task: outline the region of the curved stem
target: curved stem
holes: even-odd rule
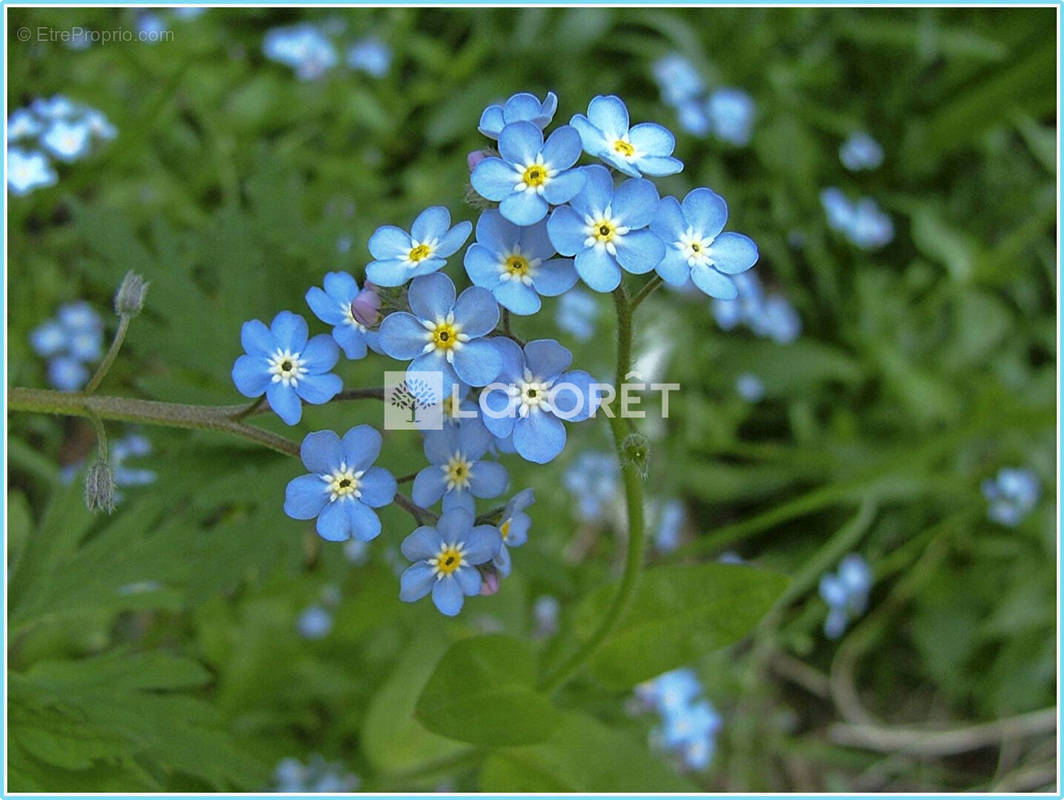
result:
[[[130,317],[122,314],[119,326],[108,350],[96,371],[83,391],[88,395],[92,394],[98,387],[112,366],[124,341],[130,322]]]
[[[630,308],[633,312],[645,299],[661,286],[663,282],[661,277],[656,274],[645,284],[644,284],[631,301]]]

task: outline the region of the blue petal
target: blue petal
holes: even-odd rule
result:
[[[650,230],[635,230],[616,241],[617,253],[617,260],[624,269],[634,274],[642,274],[654,269],[658,265],[665,255],[665,244]]]
[[[656,213],[650,225],[651,230],[655,233],[665,242],[669,244],[679,241],[690,225],[678,200],[670,195],[660,199]]]
[[[366,332],[351,325],[344,324],[334,327],[332,335],[334,339],[343,351],[346,357],[353,360],[364,358],[367,354]]]
[[[461,610],[463,603],[463,593],[456,580],[452,577],[445,577],[436,581],[432,588],[432,599],[438,610],[446,616],[456,616]]]
[[[571,118],[570,125],[575,128],[580,136],[583,148],[587,152],[592,155],[596,155],[606,149],[609,144],[600,130],[596,127],[583,115],[577,114]]]
[[[498,303],[514,313],[520,315],[530,315],[539,311],[541,307],[541,300],[535,290],[519,281],[508,280],[498,282],[493,291],[494,296]]]
[[[466,251],[464,258],[464,264],[467,273],[475,285],[489,289],[493,289],[499,282],[500,277],[499,260],[486,245],[474,243]]]
[[[427,595],[432,589],[436,581],[435,569],[425,562],[419,562],[407,568],[400,577],[400,600],[407,602],[413,602]]]
[[[302,406],[298,396],[293,388],[284,386],[281,382],[268,384],[266,395],[270,406],[287,425],[295,425],[301,420]]]
[[[329,473],[339,467],[344,458],[343,450],[339,436],[331,430],[324,430],[311,433],[306,436],[301,444],[300,451],[300,458],[307,469],[314,473],[323,474]]]
[[[510,227],[513,232],[510,245],[499,248],[498,252],[502,253],[510,249],[514,242],[519,243],[522,250],[528,257],[533,258],[545,259],[554,256],[556,252],[551,244],[547,229],[547,222],[544,220],[534,225],[520,228],[511,225]]]
[[[617,288],[621,280],[621,271],[615,260],[605,251],[592,247],[577,253],[574,264],[577,271],[586,284],[593,290],[603,292],[610,292]]]
[[[636,149],[637,154],[644,156],[671,156],[675,146],[675,138],[672,133],[662,126],[655,123],[641,123],[631,127],[629,134],[629,140]]]
[[[657,177],[672,175],[681,172],[683,168],[683,163],[677,159],[672,157],[650,156],[637,157],[635,164],[644,174]]]
[[[506,544],[500,544],[499,550],[493,558],[492,564],[503,578],[509,577],[512,568],[511,559]]]
[[[316,530],[321,537],[329,541],[343,541],[351,537],[351,522],[343,502],[335,501],[327,504],[318,517]]]
[[[562,206],[553,211],[547,222],[549,236],[552,244],[561,255],[573,256],[585,248],[584,242],[587,238],[586,227],[578,213],[568,206]]]
[[[445,258],[455,253],[465,242],[472,231],[472,224],[468,221],[461,221],[443,235],[437,244],[436,251],[436,255]]]
[[[416,317],[421,320],[436,321],[445,317],[451,310],[455,302],[455,290],[454,283],[447,275],[440,273],[435,273],[417,278],[411,282],[408,294],[408,298],[411,310]]]
[[[390,260],[374,261],[369,263],[366,268],[366,274],[367,280],[381,287],[391,287],[400,286],[411,277],[411,271],[406,261],[398,259],[388,259]]]
[[[713,260],[713,264],[718,270],[727,274],[734,274],[742,272],[752,267],[758,259],[758,250],[756,244],[747,236],[732,232],[720,233],[708,249],[709,256]]]
[[[535,224],[545,217],[549,207],[546,200],[535,191],[514,191],[503,199],[499,208],[500,213],[507,219],[517,225],[525,226]]]
[[[377,228],[368,241],[368,247],[375,260],[405,259],[412,247],[412,241],[408,233],[395,226],[388,225]]]
[[[521,121],[506,125],[499,137],[499,152],[504,160],[513,164],[524,166],[534,161],[543,146],[542,130],[530,122]]]
[[[566,440],[565,426],[554,416],[541,412],[532,414],[526,418],[517,420],[514,427],[514,444],[519,456],[534,463],[546,463],[554,459],[564,448]]]
[[[445,491],[445,475],[440,466],[434,464],[422,469],[415,478],[412,489],[412,498],[416,505],[427,508],[439,501]]]
[[[323,283],[325,292],[339,304],[351,302],[357,295],[359,290],[356,280],[348,273],[341,271],[333,271],[326,273]]]
[[[509,123],[520,121],[531,121],[541,114],[541,104],[535,96],[526,92],[513,94],[506,102],[503,108],[504,118]]]
[[[431,274],[436,272],[446,265],[446,259],[434,256],[424,259],[408,270],[407,278],[415,278]]]
[[[510,519],[510,527],[506,542],[509,547],[518,547],[524,544],[527,540],[527,535],[531,525],[531,520],[529,516],[522,512],[516,512]]]
[[[554,386],[555,390],[551,397],[552,403],[558,417],[571,422],[578,422],[588,419],[593,412],[599,400],[598,393],[593,396],[591,385],[595,380],[590,374],[582,370],[575,370],[561,375]]]
[[[491,342],[481,339],[477,339],[465,343],[462,348],[455,352],[453,366],[458,378],[471,386],[483,386],[494,380],[497,376],[501,367],[501,358],[498,351]]]
[[[440,372],[442,383],[445,387],[458,382],[460,379],[454,368],[439,351],[433,351],[417,356],[408,367],[408,372]]]
[[[490,209],[483,212],[478,220],[476,228],[476,241],[494,255],[499,255],[509,251],[522,235],[518,227],[504,219],[497,209]]]
[[[453,544],[464,541],[467,535],[471,531],[474,521],[473,513],[465,509],[444,510],[437,524],[437,528],[442,541]]]
[[[259,320],[255,319],[243,323],[241,330],[241,344],[247,354],[254,355],[271,355],[276,347],[269,330],[264,323]]]
[[[658,274],[669,284],[676,287],[683,287],[690,278],[690,268],[686,259],[680,251],[673,247],[667,247],[664,258],[655,268]]]
[[[543,146],[542,153],[545,164],[555,171],[566,170],[577,162],[582,150],[582,143],[580,135],[576,129],[571,126],[566,125],[558,128],[550,135]]]
[[[524,353],[521,347],[511,339],[504,337],[495,337],[492,342],[501,355],[501,367],[496,380],[501,383],[513,384],[522,378],[525,365]]]
[[[330,335],[320,334],[310,339],[299,356],[310,374],[317,374],[329,371],[337,362],[339,358],[339,350],[335,341]]]
[[[353,537],[361,541],[369,541],[377,537],[381,531],[381,523],[378,515],[362,502],[350,499],[341,503],[348,517],[349,528]]]
[[[261,355],[242,355],[236,359],[232,371],[232,378],[239,392],[247,397],[257,397],[263,394],[266,390],[271,378],[265,358]]]
[[[343,389],[342,381],[336,374],[326,373],[328,374],[309,375],[300,380],[294,387],[297,395],[305,401],[314,405],[320,405],[328,402]]]
[[[490,561],[497,551],[501,544],[501,538],[498,530],[494,526],[486,525],[478,525],[468,532],[465,537],[465,557],[472,565],[478,565]]]
[[[724,227],[727,220],[728,212],[726,203],[722,197],[709,189],[702,187],[693,190],[686,195],[683,202],[683,215],[690,226],[704,238],[712,238],[717,236]]]
[[[315,286],[310,288],[305,295],[306,302],[317,317],[326,324],[339,325],[346,321],[346,314],[341,306],[340,302],[333,298],[320,288]]]
[[[493,104],[485,108],[481,116],[478,126],[478,131],[490,138],[497,139],[504,125],[503,108],[500,104]]]
[[[442,508],[444,512],[452,510],[466,510],[472,513],[475,508],[475,502],[472,495],[467,491],[458,489],[454,489],[445,493],[443,497]]]
[[[498,158],[486,158],[477,165],[472,172],[470,180],[473,187],[482,197],[497,202],[502,200],[511,194],[520,177],[510,165]]]
[[[436,528],[429,526],[421,526],[416,529],[403,540],[400,549],[404,557],[412,561],[425,560],[433,558],[443,546],[443,539]]]
[[[308,329],[306,321],[300,316],[288,311],[282,311],[276,315],[271,324],[270,332],[278,348],[286,349],[293,353],[299,353],[307,343]]]
[[[471,461],[477,461],[486,453],[492,443],[492,436],[484,427],[480,426],[461,427],[458,431],[459,448],[465,457]]]
[[[543,197],[549,204],[558,205],[568,202],[582,190],[586,182],[586,176],[583,169],[571,169],[555,176],[544,185]]]
[[[461,566],[453,574],[454,579],[458,584],[464,595],[471,596],[479,594],[481,583],[480,571],[470,566]]]
[[[526,362],[533,375],[541,379],[551,379],[562,373],[572,362],[572,353],[553,339],[541,339],[530,342],[525,346],[524,351]]]
[[[303,520],[313,519],[319,515],[328,500],[328,485],[317,475],[302,475],[290,481],[286,488],[284,507],[285,514],[294,519]]]
[[[394,499],[397,489],[397,484],[395,479],[389,471],[381,467],[374,466],[367,470],[360,480],[361,502],[372,508],[379,508],[390,504]]]
[[[345,433],[342,440],[342,457],[349,468],[355,471],[365,470],[378,459],[382,442],[382,438],[379,432],[369,425],[363,424],[352,428]]]
[[[691,269],[690,277],[694,284],[702,291],[712,297],[723,300],[732,300],[738,297],[738,290],[734,283],[726,276],[711,267],[701,265],[697,265]]]
[[[609,170],[600,165],[592,165],[581,169],[586,178],[585,186],[570,202],[571,207],[582,217],[587,216],[599,216],[612,203],[614,191],[614,182]],[[563,253],[569,256],[573,253]]]
[[[384,353],[395,359],[402,360],[412,359],[422,353],[427,342],[427,331],[414,315],[404,312],[395,312],[386,317],[380,327],[378,342]]]
[[[618,187],[613,196],[612,209],[621,224],[633,229],[642,228],[650,224],[657,212],[659,201],[658,191],[652,182],[644,179],[631,179],[626,181]]]
[[[599,95],[592,99],[589,105],[587,116],[590,122],[601,131],[609,143],[622,137],[629,131],[629,116],[628,111],[623,101],[615,95],[603,96]]]
[[[441,206],[432,206],[422,211],[415,219],[411,228],[411,239],[420,242],[424,242],[441,238],[450,226],[451,217],[448,208]]]
[[[481,395],[481,418],[486,429],[494,436],[500,438],[511,436],[515,419],[513,406],[507,393],[501,390],[494,390]]]
[[[561,295],[574,285],[578,278],[572,259],[563,258],[561,259],[551,259],[540,264],[533,278],[533,285],[539,294],[550,297]]]
[[[504,492],[508,483],[508,476],[505,467],[495,462],[483,461],[478,462],[473,470],[470,482],[470,491],[475,497],[484,498],[495,498]]]
[[[455,451],[459,449],[458,430],[453,427],[446,426],[441,430],[434,430],[426,432],[423,447],[425,456],[431,464],[441,464],[446,462]]]

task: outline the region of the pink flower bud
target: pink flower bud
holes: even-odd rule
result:
[[[486,596],[494,595],[499,589],[500,582],[498,573],[493,569],[481,573],[482,575],[482,582],[480,590],[480,594]]]
[[[379,312],[380,300],[375,286],[367,281],[364,287],[354,299],[351,304],[352,315],[360,324],[371,327],[378,323],[381,316]]]
[[[478,164],[486,158],[490,157],[492,153],[486,150],[478,150],[470,152],[467,156],[467,162],[469,170],[473,171]]]

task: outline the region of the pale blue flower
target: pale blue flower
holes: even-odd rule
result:
[[[579,289],[573,289],[562,295],[556,311],[555,320],[557,325],[580,341],[588,341],[594,334],[596,321],[598,314],[598,304],[593,295]]]
[[[991,520],[1000,524],[1012,527],[1016,526],[1027,516],[1037,503],[1040,493],[1038,478],[1031,470],[1020,468],[1006,468],[1000,470],[995,478],[985,480],[982,485],[983,496],[989,501],[988,515]]]
[[[306,639],[315,640],[323,638],[331,631],[333,624],[333,618],[331,613],[320,605],[313,605],[304,610],[300,615],[297,621],[297,628],[299,635]]]
[[[723,330],[730,330],[740,324],[747,325],[756,335],[770,338],[781,344],[793,342],[801,333],[801,321],[793,307],[781,294],[765,292],[755,273],[747,272],[731,276],[739,295],[733,300],[714,299],[711,308],[718,324]]]
[[[7,121],[7,134],[9,143],[24,138],[32,138],[38,136],[43,129],[43,125],[33,112],[25,108],[20,108],[10,114]]]
[[[893,239],[894,231],[892,220],[879,207],[875,200],[869,197],[862,197],[852,204],[837,187],[828,187],[821,192],[821,202],[826,214],[829,227],[841,233],[854,244],[863,249],[876,249],[887,244]]]
[[[463,220],[451,228],[451,216],[447,207],[433,206],[422,211],[415,219],[409,233],[397,227],[388,225],[377,228],[369,241],[369,249],[375,260],[368,264],[366,270],[367,280],[381,287],[401,286],[410,279],[436,272],[446,264],[446,259],[455,253],[467,240],[473,228],[472,223]]]
[[[60,356],[50,360],[47,367],[47,374],[49,383],[60,391],[71,392],[80,390],[87,382],[90,376],[89,370],[79,361],[68,356]]]
[[[426,508],[442,500],[444,512],[454,508],[462,508],[472,512],[475,507],[474,498],[495,498],[505,491],[508,481],[507,471],[502,465],[484,458],[492,443],[492,437],[483,426],[445,426],[442,430],[426,431],[423,450],[430,465],[418,472],[413,483],[412,496],[415,503]]]
[[[82,120],[71,121],[60,119],[51,122],[40,140],[41,145],[54,156],[64,161],[71,162],[83,157],[90,151],[92,129]]]
[[[682,162],[671,156],[675,146],[674,134],[656,123],[641,123],[630,127],[628,109],[621,99],[613,95],[599,96],[591,99],[586,116],[579,114],[573,116],[569,123],[579,132],[584,151],[626,174],[637,178],[643,175],[664,176],[680,172],[683,168]]]
[[[498,551],[491,561],[502,577],[507,577],[511,570],[511,559],[508,548],[522,546],[525,542],[532,522],[524,510],[534,502],[534,491],[529,488],[516,493],[506,504],[500,518],[498,528],[501,540]]]
[[[392,56],[391,49],[383,42],[375,37],[366,37],[350,47],[347,53],[347,65],[353,69],[360,70],[379,78],[386,75],[390,67]]]
[[[705,84],[698,72],[687,59],[675,52],[659,58],[651,67],[652,74],[661,91],[664,102],[669,105],[677,107],[705,93]]]
[[[868,594],[872,586],[873,575],[867,563],[859,554],[849,554],[841,560],[837,573],[828,572],[822,576],[819,585],[819,594],[830,609],[824,624],[824,631],[827,638],[836,639],[840,637],[851,619],[863,613],[866,607]]]
[[[594,521],[603,519],[608,507],[617,502],[620,483],[620,472],[615,455],[599,451],[587,451],[578,455],[563,475],[563,483],[577,502],[578,515],[585,520]]]
[[[63,95],[54,95],[51,99],[39,98],[32,101],[30,109],[42,119],[67,119],[79,113],[79,107]]]
[[[58,175],[44,154],[38,151],[26,151],[16,147],[10,147],[8,151],[7,178],[8,187],[12,194],[23,196],[37,189],[55,185],[58,181]]]
[[[532,612],[534,629],[533,638],[547,638],[558,631],[561,605],[557,598],[550,595],[541,595],[534,600]]]
[[[511,96],[505,103],[489,105],[482,113],[477,129],[484,135],[494,139],[499,139],[501,132],[507,125],[517,122],[529,122],[542,131],[552,120],[557,108],[558,99],[554,92],[548,92],[542,102],[530,93],[521,92]]]
[[[745,146],[750,139],[755,113],[755,104],[750,95],[740,89],[722,88],[713,92],[706,101],[706,112],[710,119],[712,131],[716,137],[737,146]]]
[[[883,147],[866,132],[855,132],[840,146],[839,153],[840,162],[850,171],[857,171],[875,169],[883,162],[884,154]]]
[[[268,59],[285,64],[293,69],[300,80],[315,80],[322,77],[337,64],[338,58],[334,45],[316,26],[308,23],[302,23],[297,25],[271,29],[265,35],[263,43],[263,52]]]
[[[683,531],[686,520],[686,512],[683,502],[677,499],[671,499],[663,503],[654,540],[655,548],[660,553],[670,553],[677,549],[683,536]]]
[[[704,103],[700,100],[687,100],[676,108],[679,125],[685,131],[696,136],[705,136],[711,131],[712,123]]]
[[[274,775],[275,784],[274,791],[281,793],[299,794],[314,793],[328,793],[333,794],[354,792],[359,786],[361,781],[357,775],[347,772],[340,762],[326,762],[322,756],[314,753],[305,766],[298,759],[289,757],[281,760],[276,767]]]
[[[305,297],[307,304],[321,321],[334,326],[332,334],[333,338],[349,359],[362,359],[367,353],[367,346],[379,353],[378,333],[370,330],[356,317],[353,304],[362,291],[353,277],[345,271],[328,272],[324,279],[324,290],[316,286],[309,289]]]
[[[765,391],[763,383],[759,377],[752,373],[742,373],[737,378],[735,384],[736,391],[741,398],[751,403],[756,403],[763,399]]]

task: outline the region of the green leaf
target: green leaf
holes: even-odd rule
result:
[[[485,792],[673,792],[686,793],[698,791],[697,787],[676,773],[643,746],[624,734],[582,714],[565,714],[548,740],[540,744],[499,749],[486,759],[480,775],[480,789]]]
[[[945,266],[954,280],[961,282],[967,281],[971,277],[977,246],[973,237],[945,220],[928,204],[915,210],[912,215],[912,232],[913,240],[918,249],[930,259]]]
[[[539,742],[550,736],[561,716],[546,696],[535,692],[536,662],[531,649],[526,643],[509,636],[491,635],[466,639],[453,644],[443,656],[417,701],[416,716],[430,730],[448,737],[477,744],[501,746]]]
[[[653,568],[644,573],[631,605],[613,633],[590,661],[590,668],[595,677],[610,688],[620,690],[692,661],[701,655],[737,641],[751,631],[772,606],[786,587],[787,579],[779,574],[743,566],[712,563]],[[594,592],[577,612],[574,628],[579,637],[587,638],[604,614],[616,591],[615,585],[607,585]]]

